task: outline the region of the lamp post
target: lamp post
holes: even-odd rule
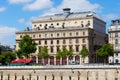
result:
[[[78,71],[78,80],[80,80],[80,75],[81,75],[80,71]]]
[[[105,72],[105,80],[108,80],[107,77],[108,72],[106,70]]]
[[[98,71],[96,71],[96,80],[98,80]]]
[[[87,71],[87,80],[89,80],[89,71]]]
[[[1,80],[3,80],[3,71],[1,71]]]
[[[118,76],[119,72],[117,67],[115,73],[115,80],[118,80]]]

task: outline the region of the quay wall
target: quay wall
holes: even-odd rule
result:
[[[65,66],[0,66],[0,80],[120,80],[120,66],[115,65],[113,66],[106,65],[96,66],[90,66],[74,65],[67,65]]]

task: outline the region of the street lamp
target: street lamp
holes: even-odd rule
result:
[[[96,71],[96,80],[98,80],[98,71]]]
[[[87,80],[89,80],[89,71],[87,71]]]
[[[119,72],[117,67],[115,73],[115,80],[118,80],[118,76]]]
[[[81,75],[80,71],[78,71],[78,80],[80,80],[80,75]]]

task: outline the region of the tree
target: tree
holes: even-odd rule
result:
[[[64,59],[68,57],[66,56],[72,56],[73,54],[73,49],[69,50],[68,50],[65,48],[61,49],[63,50],[58,50],[57,55],[56,53],[56,58],[63,58]]]
[[[109,44],[103,44],[101,48],[97,50],[96,55],[102,58],[104,58],[104,62],[107,60],[105,59],[109,57],[107,56],[113,56],[114,50],[112,45],[108,43]]]
[[[2,47],[0,45],[0,55],[2,51]]]
[[[16,54],[12,52],[8,51],[4,52],[3,51],[1,55],[0,56],[0,61],[2,64],[9,63],[13,60],[16,59]]]
[[[38,54],[38,58],[48,58],[49,57],[48,50],[46,46],[42,47],[41,48],[41,49],[39,53]]]
[[[56,55],[57,60],[58,59],[62,58],[62,51],[59,49]]]
[[[33,39],[32,41],[32,39],[29,35],[25,35],[26,36],[23,36],[22,40],[19,42],[19,46],[20,50],[19,48],[18,53],[21,52],[21,56],[22,55],[26,57],[28,57],[30,53],[34,53],[36,50],[37,49],[36,46],[37,45]],[[18,55],[20,55],[19,53]]]
[[[82,56],[83,62],[84,64],[85,59],[89,54],[89,52],[87,48],[85,47],[83,47],[83,48],[80,52],[79,54]]]

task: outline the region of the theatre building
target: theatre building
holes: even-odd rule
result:
[[[63,8],[63,13],[51,15],[41,17],[37,19],[32,20],[32,28],[30,31],[28,28],[28,30],[16,32],[16,51],[19,47],[18,48],[18,43],[26,33],[28,35],[37,43],[37,50],[34,54],[35,57],[38,63],[42,62],[41,61],[41,59],[39,59],[38,60],[37,55],[41,49],[42,46],[46,46],[47,47],[49,51],[48,52],[50,56],[50,58],[45,60],[46,64],[49,64],[53,65],[60,64],[68,64],[69,59],[71,59],[76,62],[76,61],[80,64],[82,63],[82,59],[79,53],[82,48],[85,47],[89,50],[89,54],[91,54],[85,59],[85,63],[94,62],[96,61],[95,50],[101,45],[106,42],[105,37],[106,39],[106,31],[105,33],[106,27],[105,29],[106,23],[93,12],[89,11],[85,12],[72,12],[71,13],[70,8],[65,8],[64,10]],[[73,53],[74,55],[65,59],[56,59],[56,57],[55,56],[58,50],[64,48],[62,47],[66,47],[68,50],[73,49],[74,51]]]

